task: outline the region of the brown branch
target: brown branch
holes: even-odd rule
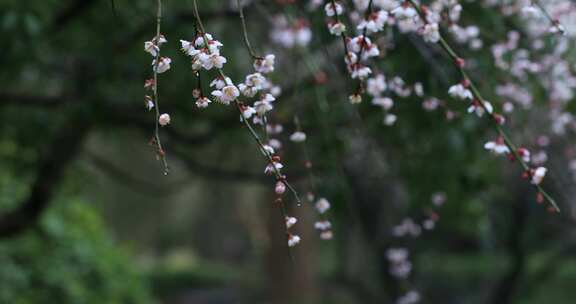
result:
[[[35,180],[32,185],[30,192],[27,198],[22,202],[15,209],[0,215],[0,238],[6,238],[15,236],[25,231],[35,225],[43,212],[48,206],[59,184],[63,178],[66,169],[81,147],[82,142],[89,129],[89,123],[85,117],[79,117],[78,113],[73,113],[70,120],[65,123],[60,129],[58,133],[47,148],[43,150],[42,155],[37,167],[38,169]]]

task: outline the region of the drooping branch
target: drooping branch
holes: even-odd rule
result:
[[[482,96],[478,87],[473,81],[464,67],[464,61],[440,34],[438,43],[450,58],[453,64],[459,71],[463,80],[468,84],[472,95],[482,109],[488,114],[487,116],[495,130],[503,140],[506,146],[515,160],[519,163],[524,172],[530,172],[531,169],[529,164],[524,161],[520,154],[519,149],[502,126],[497,115],[493,113],[485,104],[485,100]],[[533,185],[537,192],[556,212],[561,212],[556,202],[543,188],[540,184],[533,184]],[[427,24],[426,12],[413,0],[406,0],[417,12],[423,23]]]

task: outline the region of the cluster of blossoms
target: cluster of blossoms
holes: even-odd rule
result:
[[[159,74],[163,73],[170,69],[171,59],[168,57],[160,57],[160,48],[162,44],[167,43],[165,36],[161,34],[148,41],[144,42],[144,51],[150,54],[153,58],[151,65],[154,73]],[[150,78],[145,81],[144,88],[150,90],[154,95],[156,88],[156,78]],[[145,106],[148,110],[152,110],[156,105],[156,103],[153,97],[149,95],[145,95]],[[159,116],[159,120],[158,122],[162,127],[170,123],[170,115],[165,113]]]
[[[387,250],[386,255],[390,265],[390,274],[396,278],[401,279],[406,279],[412,271],[412,264],[408,258],[409,254],[408,250],[405,248],[391,248]]]
[[[297,218],[287,215],[284,208],[282,198],[286,191],[291,188],[281,171],[284,167],[277,152],[282,146],[280,141],[272,137],[282,132],[282,126],[269,124],[266,118],[267,113],[274,108],[273,103],[281,92],[280,88],[274,85],[265,75],[275,71],[275,56],[271,54],[261,57],[254,58],[253,67],[255,72],[246,76],[244,82],[236,84],[221,71],[228,59],[221,55],[222,43],[217,40],[209,33],[198,32],[192,41],[180,40],[182,52],[191,58],[193,72],[200,80],[200,71],[216,70],[218,74],[209,84],[211,89],[210,98],[204,95],[200,84],[193,94],[198,108],[207,108],[213,101],[225,105],[236,104],[240,113],[240,120],[245,123],[260,146],[261,152],[267,157],[269,161],[264,170],[265,174],[275,176],[274,192],[277,196],[275,202],[279,204],[284,214],[289,247],[296,246],[301,240],[300,236],[291,232],[291,230],[297,222]],[[250,124],[249,119],[253,123],[262,125],[268,138],[268,142],[262,142]],[[239,101],[241,97],[254,100],[251,105],[246,101]]]
[[[530,32],[538,35],[551,34],[567,34],[565,25],[570,29],[575,25],[574,16],[576,12],[570,1],[546,0],[542,1],[538,0],[521,0],[509,1],[483,0],[486,6],[498,8],[501,13],[505,16],[510,16],[517,15],[527,21],[527,28]]]
[[[397,121],[397,116],[389,112],[394,107],[394,101],[392,95],[402,98],[406,98],[414,95],[420,98],[424,97],[424,92],[422,84],[417,82],[412,86],[408,85],[401,77],[396,76],[387,81],[386,77],[380,73],[366,80],[366,92],[372,99],[371,104],[382,109],[385,113],[383,123],[388,126],[392,125]]]
[[[158,80],[158,75],[165,72],[170,69],[171,59],[168,57],[164,57],[160,56],[160,51],[161,45],[167,43],[166,38],[160,32],[160,24],[158,24],[156,37],[144,43],[144,51],[150,54],[153,58],[152,63],[153,77],[145,80],[144,85],[145,89],[151,92],[151,94],[146,94],[144,98],[145,106],[149,111],[155,108],[155,115],[156,125],[154,137],[150,141],[150,145],[154,147],[157,158],[163,162],[164,170],[164,174],[168,175],[168,165],[165,156],[165,152],[162,146],[159,133],[159,126],[165,126],[171,123],[170,115],[166,113],[160,114],[158,98],[158,88],[157,84]]]
[[[422,220],[418,222],[410,218],[406,218],[398,225],[392,227],[392,235],[397,238],[410,237],[415,238],[420,236],[423,230],[430,230],[434,229],[436,223],[440,218],[434,209],[442,206],[446,201],[446,194],[443,192],[437,192],[432,194],[431,199],[432,207],[425,210],[425,215]],[[409,278],[412,271],[412,264],[409,258],[410,254],[407,248],[403,247],[391,247],[386,252],[386,257],[389,263],[389,272],[391,276],[405,283],[405,285],[409,285]],[[397,299],[395,303],[417,303],[421,300],[418,292],[412,289]]]
[[[539,166],[534,167],[529,165],[530,154],[526,148],[515,148],[499,126],[505,124],[506,120],[504,116],[495,112],[492,103],[482,98],[476,87],[471,82],[464,70],[466,63],[464,59],[460,58],[442,38],[438,30],[438,26],[442,20],[441,15],[446,17],[454,30],[454,24],[459,19],[462,7],[454,1],[439,1],[433,2],[428,6],[419,6],[414,0],[405,1],[401,6],[391,11],[395,18],[407,21],[403,24],[397,23],[400,31],[412,31],[416,30],[422,35],[424,40],[431,43],[440,43],[443,49],[450,55],[455,65],[461,72],[463,77],[461,82],[450,87],[448,93],[451,97],[462,100],[468,103],[468,112],[481,117],[486,114],[495,124],[500,137],[497,141],[487,143],[485,148],[497,154],[504,154],[512,160],[518,160],[525,170],[523,176],[528,179],[537,187],[538,192],[537,201],[544,201],[544,196],[557,211],[557,206],[543,191],[539,185],[546,173],[546,168]],[[527,52],[519,52],[515,65],[512,70],[513,74],[520,78],[525,77],[527,72],[535,72],[540,70],[540,66],[530,61]],[[457,35],[456,40],[463,42],[472,41],[469,46],[473,48],[483,43],[480,41],[473,42],[478,35],[478,30],[473,27],[467,27],[465,35]],[[511,42],[497,48],[493,48],[493,52],[499,55],[500,66],[506,66],[502,54],[515,46],[514,35]],[[510,105],[504,111],[511,112]],[[452,30],[453,35],[459,32]],[[500,92],[506,92],[501,88]]]
[[[319,231],[321,240],[329,240],[333,238],[332,226],[331,222],[327,220],[323,217],[326,212],[330,209],[331,205],[327,199],[323,198],[319,198],[315,204],[315,208],[320,215],[323,216],[321,220],[315,222],[314,228]],[[313,201],[314,197],[309,197],[309,201]]]
[[[304,19],[298,19],[290,21],[283,15],[278,15],[273,18],[274,22],[271,34],[272,41],[286,48],[303,47],[307,46],[310,42],[312,38],[312,33],[308,21]]]
[[[320,239],[325,240],[329,240],[333,238],[332,223],[326,218],[326,212],[330,209],[331,205],[327,199],[323,198],[316,200],[314,179],[310,176],[310,189],[307,194],[307,198],[308,202],[312,203],[319,215],[319,219],[314,223],[314,227],[319,233]],[[302,144],[305,150],[306,148],[304,147],[307,137],[306,133],[301,130],[298,118],[296,121],[297,130],[290,135],[289,138],[292,142]],[[312,162],[306,157],[305,164],[306,171],[309,170],[309,175],[312,176]],[[307,151],[303,154],[307,157]]]

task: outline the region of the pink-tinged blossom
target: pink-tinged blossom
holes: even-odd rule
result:
[[[427,42],[433,43],[437,43],[440,39],[440,37],[439,28],[437,23],[432,23],[430,24],[426,24],[423,28],[421,33],[423,37],[423,39]]]
[[[372,99],[372,103],[373,105],[382,107],[384,110],[388,110],[392,108],[394,104],[394,102],[391,98],[387,97],[377,97]]]
[[[321,198],[316,202],[315,206],[316,210],[321,214],[322,214],[329,210],[331,206],[330,202],[326,199],[325,198]]]
[[[156,57],[158,55],[159,47],[154,44],[154,43],[150,41],[146,41],[144,44],[144,50],[149,53],[154,57]]]
[[[255,113],[256,115],[256,110],[252,107],[248,106],[243,106],[241,112],[242,110],[242,115],[243,119],[250,119]]]
[[[208,106],[211,102],[211,100],[206,97],[201,97],[196,100],[196,106],[199,108],[204,108],[208,107]]]
[[[273,164],[268,164],[265,169],[264,173],[267,174],[273,174],[277,171],[281,170],[283,167],[283,165],[279,162],[273,162]]]
[[[330,230],[325,230],[327,231],[322,231],[320,234],[320,238],[323,240],[331,240],[333,237],[333,232]]]
[[[346,25],[341,22],[329,22],[328,25],[329,32],[333,35],[339,36],[343,34],[346,30]]]
[[[420,236],[421,232],[421,227],[417,224],[411,219],[410,218],[406,218],[398,225],[393,227],[392,230],[392,234],[397,237],[401,237],[408,236],[416,237]]]
[[[286,192],[286,187],[283,181],[278,181],[275,186],[275,193],[279,195],[281,195]]]
[[[332,17],[336,15],[340,15],[343,13],[344,9],[342,5],[340,3],[336,2],[329,1],[325,6],[324,9],[325,9],[325,13],[328,17]]]
[[[159,116],[158,122],[161,126],[165,126],[171,123],[171,118],[169,114],[165,113]]]
[[[375,33],[383,30],[384,26],[388,20],[388,12],[384,10],[380,10],[369,15],[368,19],[362,20],[356,28],[361,31],[365,29],[368,34]]]
[[[253,66],[256,71],[263,74],[266,74],[274,71],[275,57],[276,56],[272,54],[268,54],[262,59],[259,58],[255,60]]]
[[[293,226],[297,223],[297,218],[293,217],[286,216],[285,219],[287,229],[291,228]]]
[[[366,82],[366,86],[367,86],[366,90],[368,94],[374,97],[380,96],[387,89],[387,85],[385,76],[382,74],[378,74],[373,77],[369,78]]]
[[[332,226],[330,222],[325,220],[323,221],[319,221],[315,222],[314,227],[314,228],[318,230],[323,231],[331,229]]]
[[[436,206],[441,206],[446,202],[447,198],[446,194],[443,192],[437,192],[433,194],[431,198],[432,203]]]

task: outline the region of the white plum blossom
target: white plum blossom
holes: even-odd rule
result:
[[[154,57],[155,57],[158,55],[159,47],[156,45],[151,41],[146,41],[144,44],[144,50],[149,53]]]
[[[485,143],[484,148],[489,151],[495,154],[499,155],[511,153],[507,145],[500,139],[496,140],[498,141],[490,141]]]
[[[155,72],[159,73],[163,73],[170,69],[171,59],[167,57],[160,57],[158,60],[158,64],[156,64],[156,59],[154,59],[152,63],[153,69]]]
[[[429,23],[431,24],[426,24],[423,28],[422,33],[423,39],[427,42],[433,43],[437,43],[440,39],[440,37],[439,28],[437,23]]]
[[[389,113],[388,115],[387,113],[384,119],[384,123],[386,126],[390,126],[394,125],[397,120],[397,116]]]
[[[320,234],[320,238],[323,240],[331,240],[333,237],[333,232],[330,230],[325,230],[327,231],[322,231]]]
[[[400,263],[406,260],[407,260],[409,254],[407,249],[403,248],[391,248],[386,251],[386,256],[388,260],[392,263]]]
[[[397,20],[398,19],[408,19],[413,18],[417,15],[417,11],[412,7],[410,6],[400,5],[391,11],[391,12]]]
[[[274,148],[269,145],[263,145],[264,152],[270,155],[273,155],[275,152]]]
[[[402,237],[408,235],[414,237],[418,237],[421,233],[421,227],[417,224],[411,219],[409,218],[405,218],[400,224],[394,227],[393,226],[392,233],[393,235],[398,237]]]
[[[341,22],[329,22],[328,25],[329,32],[333,35],[339,36],[346,31],[346,25]]]
[[[404,295],[397,299],[396,304],[414,304],[420,302],[420,295],[417,291],[411,290]]]
[[[252,107],[248,106],[246,106],[242,108],[242,117],[245,119],[250,119],[255,113],[256,115],[256,110]]]
[[[286,227],[289,229],[290,228],[297,223],[297,218],[293,217],[286,216],[285,219],[286,223]]]
[[[373,0],[373,5],[378,8],[388,11],[390,11],[400,6],[401,5],[399,0]],[[364,9],[367,8],[367,4],[368,6],[367,2]]]
[[[301,131],[297,131],[290,135],[290,140],[294,142],[304,142],[306,139],[306,133],[305,133]]]
[[[217,77],[210,83],[210,87],[214,87],[218,90],[220,90],[227,85],[233,84],[232,83],[231,78],[227,77],[224,79],[220,78],[222,77]]]
[[[540,10],[536,7],[534,5],[530,4],[530,5],[523,6],[521,10],[521,14],[523,17],[530,18],[534,18],[542,16]]]
[[[211,102],[211,100],[206,97],[201,97],[196,100],[196,106],[199,108],[204,108],[208,107],[208,106]]]
[[[358,78],[359,79],[363,79],[369,76],[372,72],[372,70],[368,67],[367,66],[355,65],[353,69],[352,68],[351,77],[354,79]]]
[[[382,107],[384,110],[388,110],[392,108],[394,104],[394,102],[391,98],[387,97],[377,97],[372,100],[372,104],[378,106]]]
[[[265,114],[273,109],[272,103],[275,99],[271,94],[267,93],[259,100],[254,103],[254,107],[256,111],[259,116],[264,116]]]
[[[180,40],[181,44],[181,49],[186,55],[191,56],[195,56],[201,52],[195,48],[193,43],[189,41],[184,40]]]
[[[283,164],[282,164],[279,162],[273,162],[273,164],[268,164],[265,169],[264,173],[268,174],[272,174],[276,172],[277,171],[281,170],[283,168]],[[272,146],[274,145],[270,145],[268,146]]]
[[[319,221],[315,222],[314,227],[315,229],[320,230],[322,231],[331,229],[332,226],[330,222],[325,220],[323,221]]]
[[[539,185],[543,180],[547,172],[547,169],[544,167],[539,167],[535,169],[532,174],[531,183],[535,185]]]
[[[335,16],[336,15],[340,15],[342,14],[344,10],[342,5],[341,4],[337,2],[333,2],[329,1],[324,7],[326,15],[329,17]]]
[[[216,53],[208,54],[202,52],[197,57],[202,67],[207,70],[211,70],[213,68],[221,69],[226,62],[228,62],[226,58]]]
[[[494,113],[493,112],[493,107],[491,103],[487,101],[483,101],[481,105],[479,101],[475,100],[469,107],[467,111],[469,112],[467,113],[476,113],[477,117],[482,117],[485,112],[487,112],[490,114]]]
[[[275,186],[275,193],[279,195],[282,195],[286,190],[286,186],[284,182],[282,181],[277,181],[276,185]]]
[[[240,94],[240,93],[237,87],[233,85],[227,85],[220,90],[216,90],[212,91],[211,95],[215,96],[216,100],[226,105],[230,104],[230,102],[234,101]]]
[[[358,30],[362,30],[366,29],[367,34],[375,33],[383,30],[384,25],[388,20],[388,12],[384,10],[379,10],[379,11],[372,13],[368,18],[361,21],[357,27]]]
[[[274,28],[271,32],[271,37],[273,41],[287,48],[292,48],[297,46],[304,47],[308,45],[312,37],[312,32],[307,21],[303,19],[298,19],[289,22],[285,16],[280,15],[274,17]]]
[[[297,235],[290,234],[288,238],[288,245],[289,247],[293,247],[297,245],[301,240],[301,238]]]
[[[207,33],[204,35],[198,35],[194,41],[192,42],[185,40],[180,40],[181,45],[181,49],[184,53],[192,58],[192,68],[195,72],[202,68],[209,70],[213,68],[221,69],[227,61],[225,57],[220,55],[220,48],[224,45],[218,41],[213,39],[212,35]],[[208,43],[206,47],[205,37]]]
[[[161,126],[165,126],[169,124],[170,124],[171,120],[170,114],[164,113],[159,116],[158,122]]]
[[[373,77],[368,79],[366,83],[367,89],[366,88],[367,93],[374,97],[378,96],[382,93],[387,89],[386,79],[384,75],[382,74],[378,74]]]
[[[457,84],[450,87],[448,93],[450,96],[464,100],[467,99],[473,99],[473,97],[472,92],[468,89],[464,87],[465,86],[461,84]]]
[[[275,57],[276,56],[272,54],[267,54],[263,59],[259,59],[261,58],[255,60],[253,66],[256,71],[263,74],[266,74],[274,71]]]
[[[237,85],[242,94],[247,97],[253,97],[261,90],[265,88],[268,84],[266,78],[259,73],[252,73],[254,74],[247,75],[244,83]]]
[[[320,214],[322,214],[326,212],[326,211],[330,209],[330,203],[327,199],[323,198],[321,198],[316,202],[315,207]]]
[[[529,163],[531,159],[531,154],[529,150],[525,148],[522,147],[517,149],[517,152],[524,162]]]

